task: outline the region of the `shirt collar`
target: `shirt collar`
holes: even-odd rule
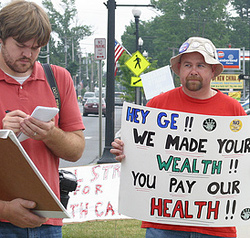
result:
[[[24,84],[28,82],[28,81],[37,80],[45,80],[43,67],[42,66],[39,62],[36,61],[34,65],[32,73],[28,79],[24,82]],[[11,77],[7,75],[0,69],[0,81],[6,80],[5,81],[8,83],[15,84],[19,84],[18,82]]]

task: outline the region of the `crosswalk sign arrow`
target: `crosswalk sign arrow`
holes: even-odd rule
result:
[[[135,87],[143,87],[142,81],[140,77],[131,77],[131,82],[130,86]]]

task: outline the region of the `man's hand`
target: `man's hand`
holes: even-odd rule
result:
[[[6,114],[2,121],[3,125],[3,129],[5,129],[12,130],[16,135],[20,133],[21,125],[20,125],[23,120],[29,116],[21,110],[16,110],[11,112],[6,113]]]
[[[39,140],[44,142],[46,146],[50,149],[52,153],[56,156],[72,162],[77,161],[82,155],[85,145],[85,141],[84,136],[82,130],[72,131],[65,131],[55,126],[55,118],[48,122],[44,122],[29,116],[22,121],[20,130],[26,135],[31,138],[35,140]]]
[[[8,221],[14,225],[15,225],[22,228],[30,228],[39,227],[49,219],[47,218],[40,217],[34,214],[30,209],[33,209],[36,205],[36,203],[34,202],[18,198],[13,200],[9,202],[3,201],[1,201],[1,205],[0,216],[3,219]]]
[[[114,148],[110,150],[111,153],[117,156],[114,158],[120,162],[125,158],[124,151],[123,153],[124,144],[122,140],[116,138],[111,144],[113,147]]]
[[[49,137],[50,137],[51,134],[53,129],[55,128],[55,124],[54,119],[48,122],[44,122],[30,116],[28,117],[27,117],[23,120],[22,120],[20,124],[21,128],[20,127],[21,132],[22,132],[29,137],[34,139],[37,140],[44,140]]]

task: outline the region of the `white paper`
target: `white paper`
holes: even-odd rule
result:
[[[58,108],[50,107],[37,106],[32,113],[31,116],[39,120],[46,122],[50,121],[59,111],[59,109]],[[21,142],[29,138],[28,136],[22,133],[21,132],[18,136],[18,140]]]
[[[70,198],[68,203],[67,210],[71,218],[63,220],[63,223],[82,222],[93,220],[123,219],[127,219],[129,217],[121,215],[118,211],[118,193],[120,181],[120,163],[107,163],[103,164],[96,164],[84,166],[73,167],[63,168],[66,170],[75,174],[78,182],[76,191],[70,193]]]
[[[124,153],[126,157],[121,164],[121,173],[119,203],[119,213],[140,220],[160,223],[193,226],[208,226],[215,227],[222,226],[249,225],[250,219],[250,194],[249,185],[250,175],[249,171],[250,165],[249,155],[250,151],[249,139],[250,121],[249,116],[225,116],[203,115],[145,107],[125,102],[123,106],[122,127],[122,139],[124,143]]]
[[[169,65],[161,68],[150,72],[145,74],[140,75],[140,76],[142,80],[143,87],[145,94],[147,100],[148,100],[160,94],[175,88],[172,77]]]

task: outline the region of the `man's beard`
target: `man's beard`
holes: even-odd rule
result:
[[[203,85],[203,79],[201,77],[197,76],[190,76],[186,78],[186,88],[191,91],[197,91],[201,89]],[[194,80],[196,81],[193,81]]]
[[[9,68],[14,72],[19,73],[26,73],[29,69],[33,67],[34,63],[33,61],[33,64],[30,58],[24,57],[20,58],[15,61],[12,59],[11,58],[8,52],[2,44],[1,49],[1,50],[4,61]],[[22,65],[20,61],[21,60],[27,60],[30,62]]]

